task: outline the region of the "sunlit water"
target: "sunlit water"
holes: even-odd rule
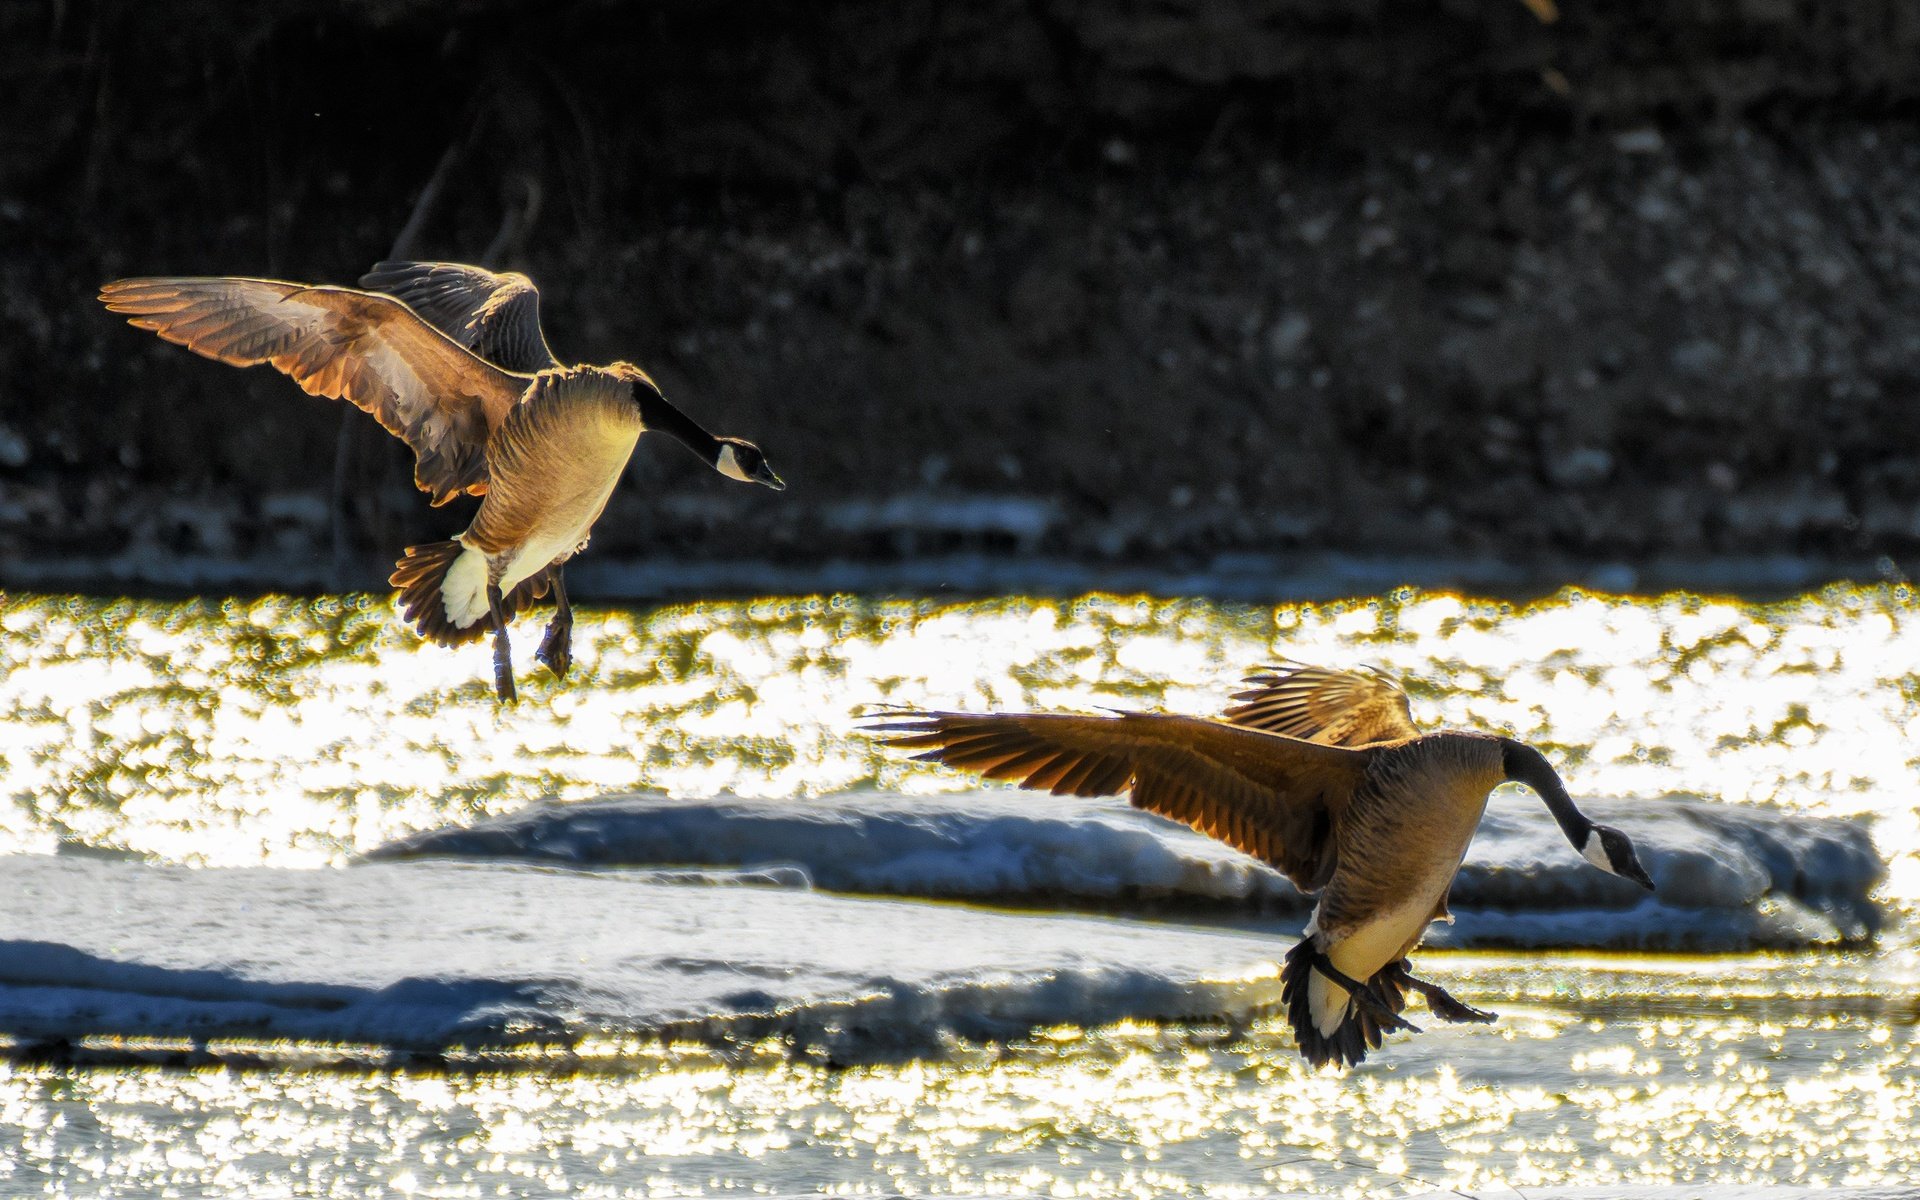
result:
[[[1920,1183],[1920,1042],[1912,913],[1920,898],[1920,797],[1914,786],[1920,655],[1906,588],[1837,589],[1780,603],[1566,594],[1524,608],[1431,594],[1272,609],[1114,597],[937,604],[834,597],[582,613],[573,680],[557,685],[530,661],[537,626],[518,629],[522,704],[503,713],[492,701],[486,648],[424,648],[398,626],[383,596],[164,604],[13,596],[0,621],[0,851],[39,853],[81,847],[181,863],[327,867],[407,832],[512,810],[534,799],[651,787],[680,795],[810,795],[869,786],[953,791],[968,781],[898,761],[852,730],[869,704],[1217,711],[1244,670],[1282,655],[1337,666],[1369,661],[1408,677],[1421,722],[1509,731],[1548,748],[1578,795],[1689,795],[1871,820],[1892,871],[1881,895],[1901,914],[1875,951],[1776,958],[1624,960],[1433,954],[1440,977],[1472,975],[1474,997],[1504,1012],[1497,1029],[1434,1029],[1347,1076],[1306,1072],[1281,1028],[1067,1030],[953,1061],[830,1071],[769,1053],[723,1063],[696,1049],[651,1051],[596,1071],[475,1073],[0,1067],[0,1193],[358,1195],[369,1193],[647,1195],[731,1190],[1055,1194],[1481,1191],[1555,1183]]]
[[[1630,966],[1577,964],[1627,993],[1571,1011],[1550,998],[1576,964],[1539,965],[1476,961],[1476,986],[1514,995],[1502,1030],[1455,1042],[1435,1033],[1407,1041],[1390,1066],[1345,1076],[1307,1071],[1281,1027],[1056,1029],[995,1056],[837,1071],[780,1060],[724,1064],[697,1050],[663,1050],[608,1071],[485,1073],[0,1068],[0,1127],[14,1143],[0,1160],[0,1191],[86,1195],[364,1196],[369,1194],[634,1196],[826,1191],[873,1195],[1410,1195],[1446,1187],[1494,1197],[1545,1184],[1773,1183],[1818,1186],[1920,1182],[1920,1029],[1906,1013],[1804,1001],[1733,1006],[1698,985],[1698,964],[1638,977]],[[1734,972],[1807,983],[1808,972],[1776,963],[1741,963]]]

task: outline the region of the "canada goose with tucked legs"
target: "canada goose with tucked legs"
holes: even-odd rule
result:
[[[134,325],[209,358],[237,366],[272,365],[313,395],[351,401],[408,444],[416,456],[415,481],[437,507],[462,494],[484,497],[469,527],[453,540],[409,547],[393,573],[405,618],[430,640],[452,646],[493,634],[496,694],[505,702],[516,698],[505,622],[551,592],[559,609],[541,647],[541,657],[560,678],[570,669],[570,614],[560,567],[583,547],[643,431],[666,432],[727,477],[779,489],[784,486],[755,445],[740,439],[714,437],[666,400],[644,371],[629,364],[565,367],[554,364],[538,331],[537,297],[517,293],[489,306],[470,342],[449,336],[402,301],[376,292],[248,278],[132,278],[104,285],[99,299]],[[468,347],[493,348],[497,339],[510,366],[488,361]],[[546,364],[523,344],[529,320]]]
[[[1493,1015],[1463,1004],[1437,985],[1414,977],[1406,960],[1432,920],[1446,914],[1445,899],[1494,787],[1511,780],[1538,791],[1573,844],[1594,866],[1652,889],[1627,836],[1585,818],[1541,752],[1513,739],[1469,731],[1418,732],[1407,718],[1404,693],[1385,676],[1349,674],[1295,664],[1280,668],[1236,709],[1240,721],[1163,714],[1073,715],[895,711],[868,726],[921,758],[1063,795],[1096,796],[1126,792],[1135,806],[1176,820],[1270,864],[1318,900],[1302,941],[1285,957],[1282,996],[1301,1051],[1310,1062],[1357,1064],[1392,1030],[1415,1028],[1401,1017],[1408,989],[1421,993],[1434,1015],[1446,1021],[1491,1021]],[[1369,735],[1405,724],[1401,732],[1383,739]],[[1260,722],[1286,725],[1292,734],[1261,727]]]

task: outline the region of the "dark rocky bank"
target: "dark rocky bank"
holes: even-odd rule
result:
[[[717,479],[675,447],[645,444],[594,537],[602,594],[709,586],[758,591],[751,568],[700,575],[700,563],[766,563],[771,581],[804,587],[816,563],[858,563],[869,586],[981,588],[1010,564],[1071,564],[1073,582],[1255,571],[1286,595],[1285,563],[1335,554],[1400,564],[1416,582],[1714,582],[1716,562],[1811,564],[1782,575],[1896,574],[1920,552],[1920,435],[1911,416],[1920,354],[1920,10],[1898,0],[1637,2],[1274,0],[1099,5],[1053,0],[776,4],[185,0],[167,5],[71,0],[0,10],[0,584],[116,589],[378,587],[403,543],[446,536],[465,520],[411,491],[407,452],[359,413],[307,397],[270,371],[221,368],[125,327],[92,300],[98,283],[125,274],[250,274],[343,283],[391,252],[523,269],[541,283],[549,336],[564,359],[640,361],[702,422],[759,440],[792,488],[781,496]],[[619,564],[692,564],[677,577]]]

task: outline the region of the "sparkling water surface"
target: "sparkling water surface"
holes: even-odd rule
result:
[[[1524,606],[1423,592],[1276,609],[1112,596],[947,603],[834,597],[707,603],[636,612],[582,611],[573,680],[559,685],[530,661],[538,626],[517,630],[523,702],[505,713],[493,705],[486,648],[427,648],[398,626],[386,597],[160,602],[17,596],[0,615],[0,852],[96,852],[194,864],[329,868],[401,834],[515,809],[534,799],[630,790],[801,797],[870,786],[953,792],[973,783],[879,750],[851,726],[877,702],[977,708],[1220,708],[1244,671],[1281,655],[1341,667],[1369,661],[1408,678],[1419,722],[1507,731],[1543,746],[1577,795],[1690,795],[1870,821],[1891,873],[1880,894],[1896,915],[1877,947],[1843,953],[1719,958],[1431,953],[1422,960],[1503,1014],[1497,1028],[1431,1028],[1347,1075],[1307,1071],[1281,1026],[1064,1029],[938,1061],[831,1070],[761,1046],[724,1059],[686,1046],[620,1054],[605,1067],[506,1071],[0,1066],[0,1193],[81,1195],[692,1194],[715,1191],[1110,1195],[1424,1192],[1444,1185],[1493,1196],[1540,1185],[1697,1183],[1912,1184],[1920,1189],[1920,975],[1912,916],[1920,895],[1920,792],[1914,788],[1920,659],[1906,587],[1844,588],[1767,604],[1685,595],[1619,597],[1570,592]]]
[[[606,1071],[484,1073],[118,1068],[85,1071],[25,1066],[0,1069],[0,1135],[11,1141],[0,1182],[11,1194],[325,1196],[381,1194],[630,1196],[826,1192],[875,1195],[1411,1195],[1446,1187],[1494,1197],[1545,1184],[1663,1185],[1713,1182],[1834,1185],[1920,1183],[1920,1041],[1911,1010],[1866,1012],[1804,1002],[1748,1011],[1697,995],[1662,971],[1637,981],[1631,968],[1600,971],[1612,984],[1667,993],[1647,1011],[1631,991],[1577,1011],[1548,999],[1503,1006],[1503,1030],[1462,1041],[1436,1031],[1397,1044],[1389,1062],[1344,1075],[1306,1070],[1277,1022],[1242,1030],[1135,1026],[1056,1030],[977,1057],[837,1071],[792,1061],[723,1062],[695,1049],[667,1049]],[[1479,961],[1475,986],[1547,992],[1589,964]],[[1687,979],[1710,973],[1699,961],[1675,964]],[[1759,974],[1799,967],[1746,964]]]

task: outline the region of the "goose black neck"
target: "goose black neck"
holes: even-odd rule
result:
[[[644,383],[636,383],[633,389],[645,430],[663,433],[674,438],[711,466],[718,458],[722,443],[665,398],[660,392]]]
[[[1555,770],[1542,753],[1533,747],[1512,739],[1503,739],[1503,765],[1507,780],[1524,784],[1537,792],[1575,849],[1584,850],[1593,825],[1575,805]]]

